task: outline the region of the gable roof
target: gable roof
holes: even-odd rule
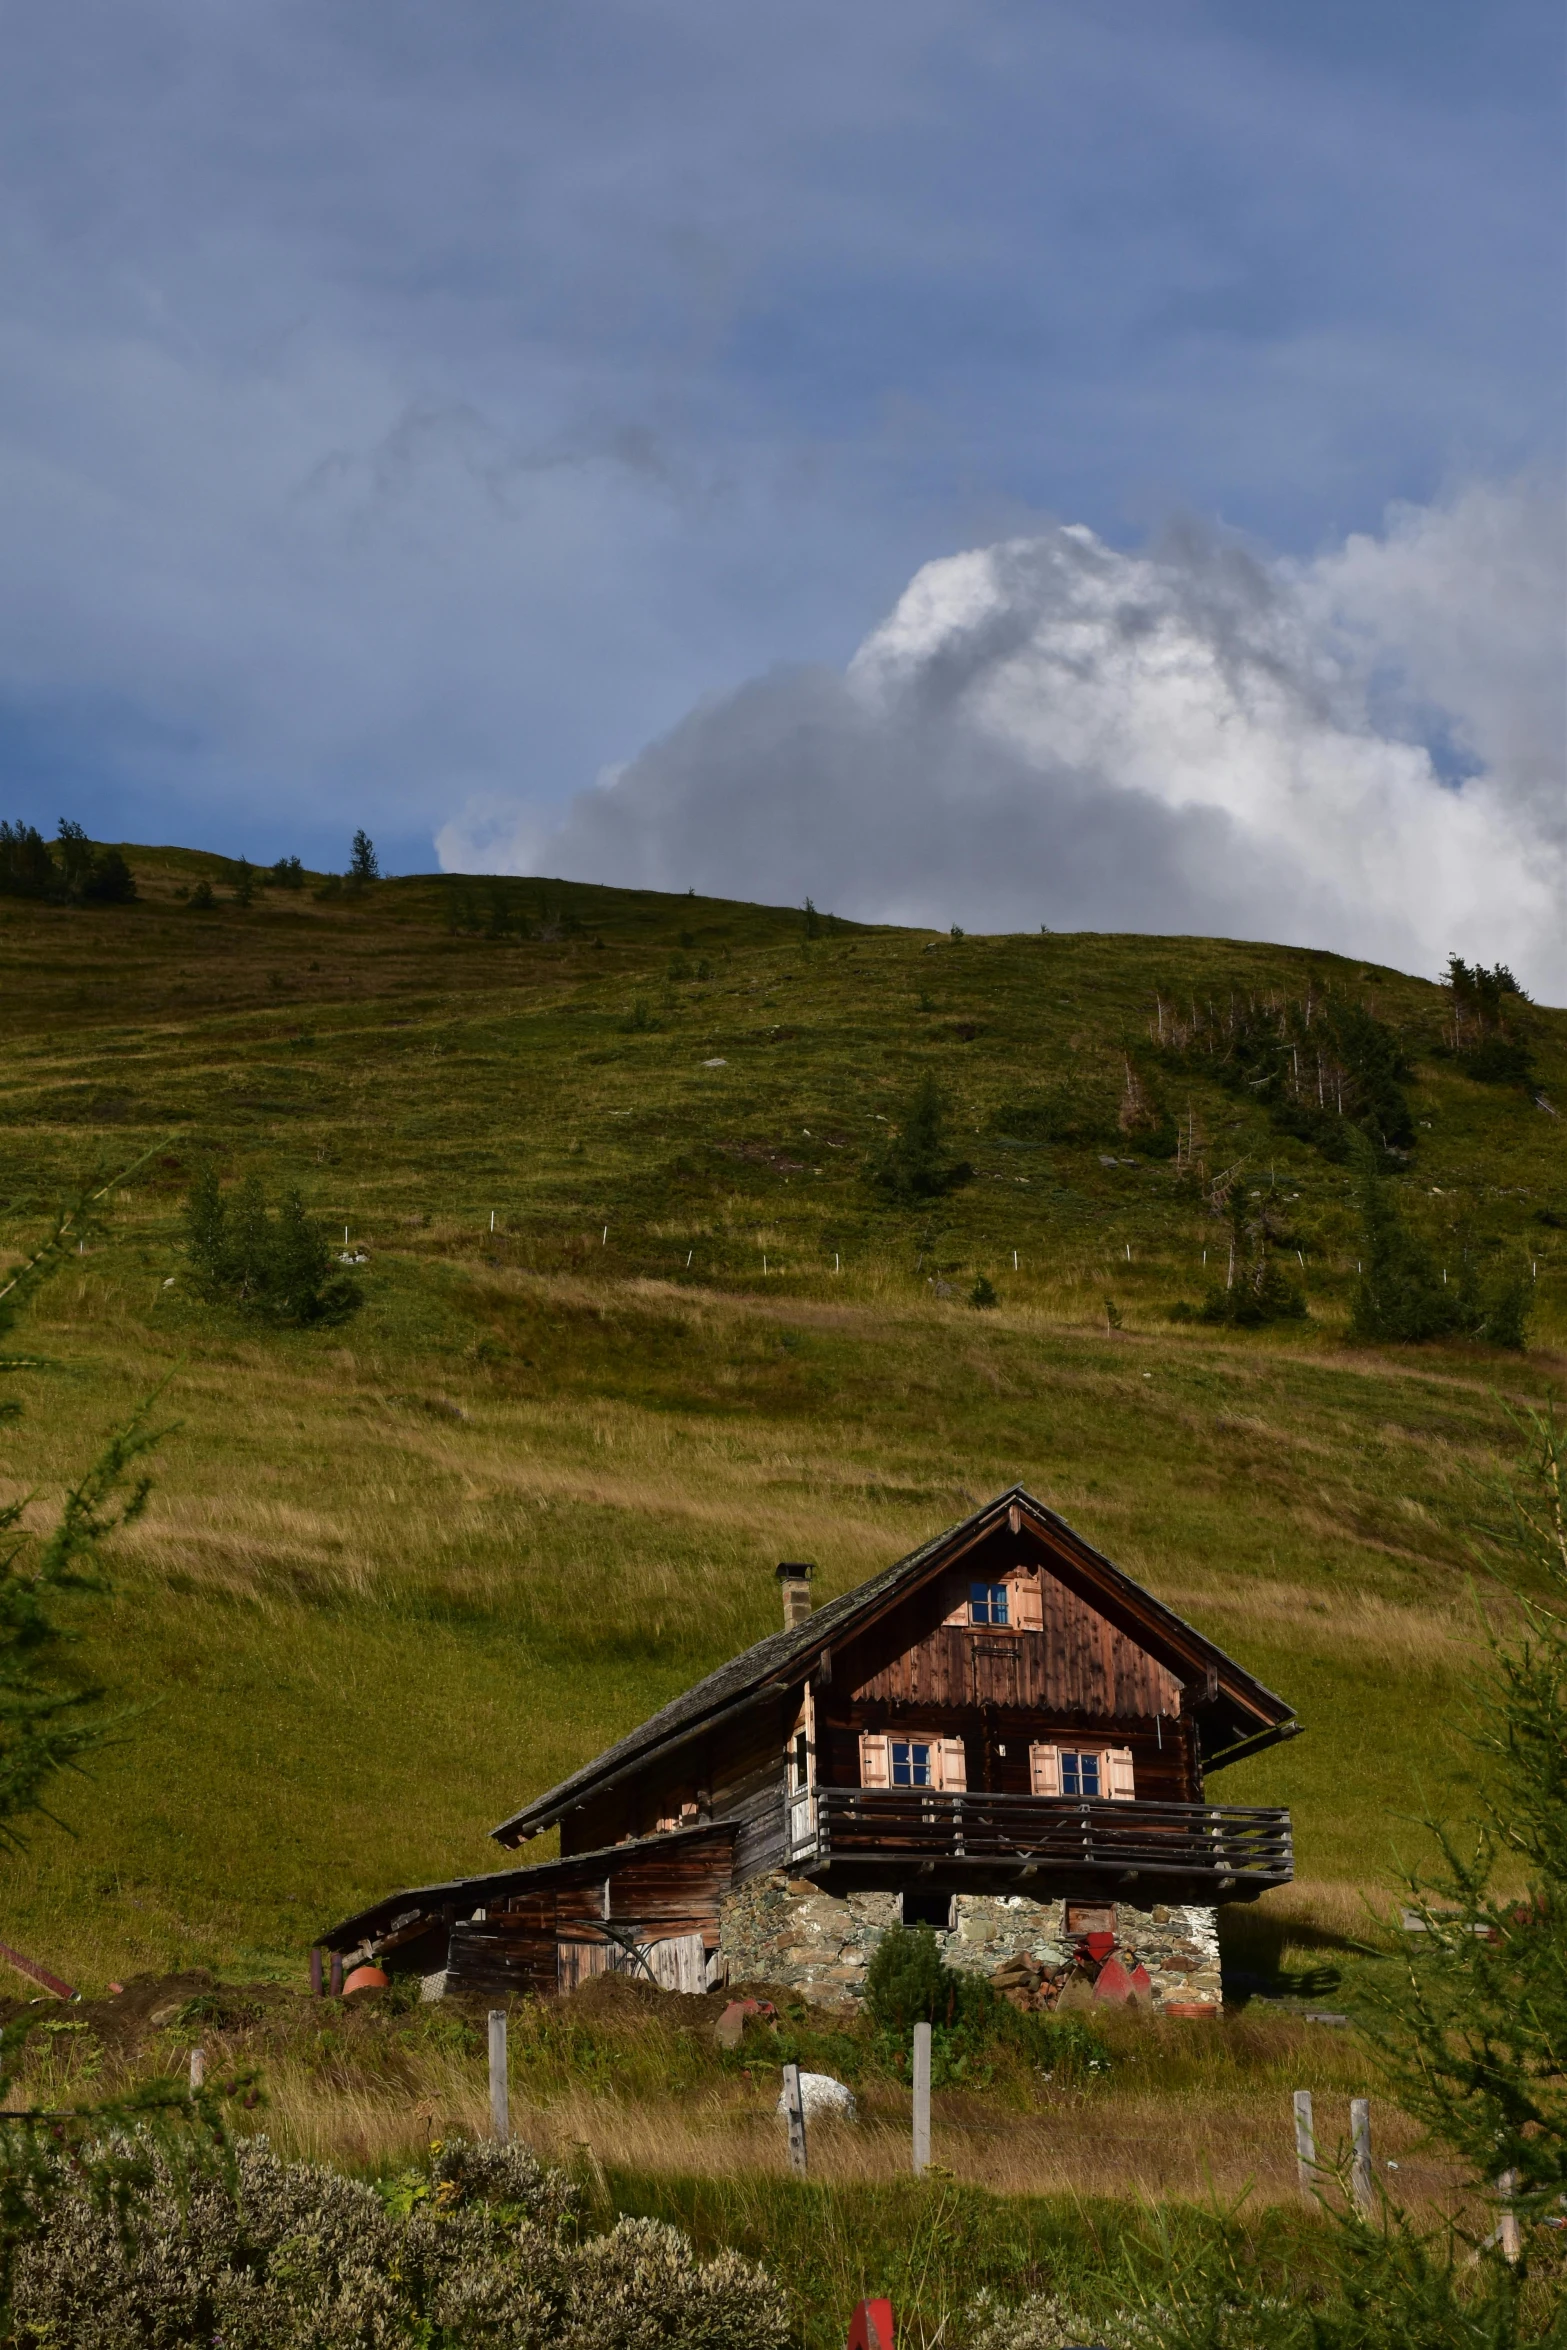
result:
[[[490,1832],[504,1845],[514,1846],[552,1825],[583,1801],[644,1767],[656,1755],[704,1734],[732,1715],[799,1686],[827,1648],[949,1565],[1018,1511],[1085,1584],[1089,1597],[1098,1597],[1135,1622],[1139,1639],[1189,1684],[1200,1681],[1204,1694],[1189,1707],[1199,1723],[1208,1770],[1298,1732],[1291,1707],[1119,1569],[1021,1485],[1014,1485],[962,1522],[943,1531],[890,1567],[728,1661],[581,1768]]]

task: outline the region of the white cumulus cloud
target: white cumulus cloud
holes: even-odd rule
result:
[[[1270,560],[1194,527],[1175,527],[1142,553],[1118,552],[1081,526],[1065,526],[927,563],[845,669],[780,670],[700,705],[668,734],[549,819],[493,799],[469,803],[437,836],[448,868],[537,870],[635,885],[817,903],[860,918],[975,928],[1095,928],[1276,938],[1433,970],[1450,950],[1507,962],[1548,1001],[1567,999],[1567,785],[1564,781],[1563,528],[1559,485],[1527,480],[1471,486],[1440,505],[1391,512],[1381,536],[1359,535],[1308,564]]]

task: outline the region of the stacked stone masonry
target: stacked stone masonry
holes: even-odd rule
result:
[[[816,2004],[848,2006],[858,2002],[871,1956],[886,1932],[902,1921],[899,1897],[886,1893],[826,1894],[806,1880],[773,1874],[754,1879],[725,1900],[721,1914],[720,1950],[728,1983],[762,1982],[794,1989]],[[1020,1960],[1049,1971],[1071,1966],[1078,1944],[1067,1932],[1066,1903],[1013,1897],[958,1896],[952,1902],[950,1928],[936,1931],[937,1944],[949,1965],[988,1976],[1021,1975]],[[1114,1905],[1116,1951],[1128,1966],[1139,1961],[1148,1972],[1155,2011],[1175,2005],[1221,2008],[1222,1992],[1216,1913],[1210,1906],[1156,1904],[1147,1911],[1122,1903]]]

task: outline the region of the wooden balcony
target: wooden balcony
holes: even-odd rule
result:
[[[1284,1810],[1173,1803],[1089,1801],[907,1789],[819,1788],[788,1803],[789,1867],[833,1891],[892,1889],[1117,1898],[1145,1907],[1152,1901],[1211,1902],[1248,1900],[1293,1879],[1291,1816]]]

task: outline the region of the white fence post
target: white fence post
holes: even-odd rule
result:
[[[803,2179],[807,2174],[807,2152],[805,2115],[798,2064],[790,2063],[783,2067],[783,2084],[788,2132],[788,2154],[791,2173]]]
[[[1302,2196],[1313,2201],[1316,2176],[1316,2155],[1311,2092],[1302,2090],[1293,2093],[1293,2104],[1298,2183]]]
[[[499,2144],[509,2143],[510,2129],[506,2010],[492,2008],[488,2018],[489,2079],[492,2134]]]
[[[1496,2237],[1505,2258],[1515,2265],[1521,2259],[1521,2234],[1519,2221],[1510,2199],[1517,2191],[1520,2177],[1515,2169],[1508,2169],[1501,2174],[1497,2184],[1504,2199]]]
[[[930,2165],[930,2107],[932,2028],[928,2022],[919,2022],[914,2025],[912,2069],[913,2089],[913,2123],[912,2167],[915,2176],[922,2176]]]
[[[205,2054],[201,2046],[196,2046],[190,2051],[189,2062],[189,2088],[193,2094],[202,2088],[205,2078]]]
[[[1352,2196],[1356,2209],[1363,2218],[1369,2218],[1373,2208],[1372,2158],[1370,2108],[1369,2098],[1351,2099],[1350,2112],[1353,2151],[1351,2177]]]

